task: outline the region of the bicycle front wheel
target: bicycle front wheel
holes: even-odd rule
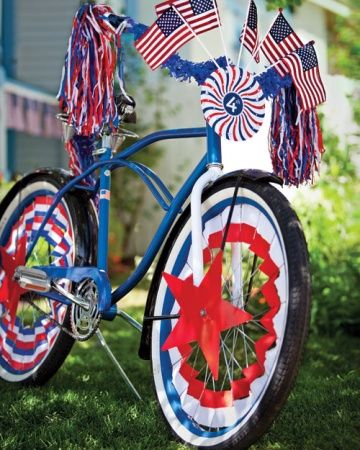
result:
[[[0,206],[0,242],[1,254],[0,285],[0,378],[10,382],[21,382],[25,384],[39,385],[45,383],[60,367],[73,345],[73,339],[59,327],[70,328],[70,308],[59,302],[47,299],[33,292],[20,291],[18,285],[13,279],[14,268],[18,265],[25,265],[25,256],[36,235],[44,217],[60,189],[68,180],[64,172],[45,172],[31,175],[18,182],[7,195]],[[88,202],[81,195],[77,196],[73,193],[66,195],[56,207],[42,232],[31,254],[26,263],[27,267],[46,265],[67,267],[90,264],[94,258],[95,246],[91,241],[90,226],[96,232],[96,221],[91,225],[91,213]],[[70,281],[60,280],[63,287],[70,290]]]
[[[209,301],[204,297],[200,302],[195,299],[196,291],[187,298],[175,299],[162,273],[171,274],[189,287],[192,272],[190,212],[186,210],[174,228],[160,258],[150,293],[155,299],[152,312],[155,316],[179,315],[179,319],[157,321],[153,323],[151,344],[153,377],[157,396],[163,414],[175,436],[188,444],[209,448],[246,448],[262,434],[272,422],[288,395],[296,375],[308,326],[310,299],[310,282],[307,247],[298,218],[283,195],[274,187],[265,183],[257,183],[241,179],[231,220],[227,227],[227,223],[235,191],[236,177],[227,177],[218,181],[204,193],[202,206],[204,263],[210,268],[220,253],[226,228],[228,232],[221,260],[221,314],[211,316]],[[219,344],[205,344],[204,333],[207,339]],[[214,374],[214,357],[219,370]],[[187,313],[196,318],[188,320]],[[197,326],[188,324],[194,320]],[[233,317],[243,317],[240,321]]]

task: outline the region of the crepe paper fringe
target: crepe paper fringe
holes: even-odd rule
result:
[[[146,25],[135,21],[134,19],[130,18],[129,17],[128,23],[128,27],[127,31],[130,32],[134,35],[134,41],[138,40],[148,29],[150,27]]]
[[[283,179],[285,184],[297,186],[304,183],[314,183],[315,172],[319,172],[321,159],[324,149],[321,129],[317,112],[315,108],[308,111],[301,111],[300,100],[296,92],[294,85],[290,87],[283,88],[273,101],[272,114],[272,120],[270,130],[270,149],[273,168],[274,172]]]
[[[192,77],[196,81],[198,85],[202,85],[209,76],[213,72],[217,69],[217,67],[213,60],[209,60],[204,62],[196,63],[183,59],[177,54],[176,54],[171,57],[164,63],[162,67],[169,70],[169,75],[174,78],[182,82],[185,81],[191,82]],[[216,61],[219,67],[224,68],[228,65],[225,55],[216,59]]]
[[[281,77],[278,73],[274,67],[272,67],[258,75],[255,75],[255,79],[261,87],[265,98],[267,99],[271,99],[277,96],[282,88],[286,88],[291,86],[293,82],[291,75],[286,75],[285,77]]]
[[[120,124],[114,98],[114,73],[117,62],[117,48],[118,40],[117,31],[108,20],[112,11],[110,7],[103,5],[92,5],[86,4],[79,9],[74,19],[58,97],[61,110],[68,115],[68,124],[74,127],[77,134],[88,136],[100,133],[104,125],[108,126],[110,130],[115,129]]]
[[[96,141],[95,136],[86,136],[74,135],[70,140],[65,143],[65,147],[67,152],[69,156],[69,167],[71,172],[75,177],[81,174],[87,169],[95,162],[93,152],[96,146]],[[84,179],[83,183],[90,186],[95,186],[96,180],[93,175],[90,175]]]

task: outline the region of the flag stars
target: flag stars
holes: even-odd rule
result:
[[[200,0],[195,1],[191,0],[190,3],[195,15],[201,14],[215,8],[214,0]]]
[[[255,30],[257,29],[257,8],[254,2],[252,1],[250,5],[249,12],[248,20],[247,23],[250,29]]]
[[[315,50],[311,44],[308,44],[303,47],[297,50],[296,51],[296,52],[299,56],[302,63],[303,69],[305,71],[307,71],[317,66],[318,62]]]
[[[290,35],[293,31],[292,29],[282,14],[279,14],[279,15],[270,31],[271,36],[272,36],[276,43],[280,42]]]
[[[181,18],[173,8],[172,8],[168,10],[163,14],[161,16],[157,21],[158,26],[166,37],[170,36],[177,29],[184,24],[183,20]]]

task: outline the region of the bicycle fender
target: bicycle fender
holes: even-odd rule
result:
[[[223,180],[227,178],[237,177],[239,176],[243,179],[250,181],[265,183],[274,183],[282,186],[284,181],[273,173],[264,171],[259,169],[241,169],[224,175],[218,180]]]

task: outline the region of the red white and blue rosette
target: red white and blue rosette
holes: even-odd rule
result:
[[[254,136],[259,130],[264,121],[265,113],[265,100],[261,87],[252,74],[241,69],[235,66],[230,66],[225,69],[221,68],[212,73],[210,77],[203,83],[201,93],[201,103],[205,119],[218,135],[229,140],[236,141],[244,141]]]

